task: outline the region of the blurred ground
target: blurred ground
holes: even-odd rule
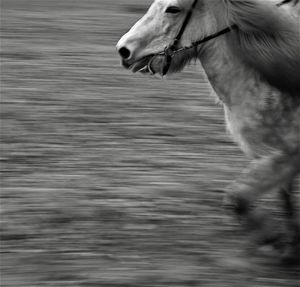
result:
[[[237,176],[247,161],[225,133],[221,109],[209,95],[209,89],[199,65],[190,66],[185,72],[166,81],[131,73],[121,68],[114,47],[118,39],[144,12],[150,1],[127,0],[62,0],[1,0],[1,7],[1,109],[2,115],[1,253],[1,286],[102,286],[113,287],[156,286],[257,287],[298,286],[300,272],[298,267],[283,267],[277,260],[257,253],[251,254],[248,238],[240,232],[239,225],[226,214],[221,206],[224,188]],[[276,205],[276,196],[267,199]]]

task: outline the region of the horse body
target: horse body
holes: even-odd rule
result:
[[[245,222],[255,228],[260,241],[267,241],[274,237],[274,231],[278,231],[271,222],[269,217],[248,208],[258,197],[265,193],[273,191],[288,192],[292,182],[299,172],[300,166],[300,99],[272,86],[267,82],[262,80],[260,74],[252,69],[245,69],[244,64],[236,57],[232,53],[226,39],[221,38],[203,46],[198,56],[215,93],[223,104],[227,128],[234,139],[248,157],[254,159],[249,167],[243,172],[242,176],[229,187],[227,196],[229,205],[234,205],[239,214],[246,215]],[[296,222],[297,217],[290,220]]]
[[[195,41],[217,32],[231,25],[238,25],[237,29],[201,45],[188,49],[180,49],[173,55],[169,73],[180,71],[191,59],[199,59],[204,69],[214,91],[223,104],[227,126],[234,139],[245,153],[254,160],[236,182],[230,186],[228,194],[230,204],[239,215],[260,234],[262,239],[268,240],[273,237],[270,218],[252,208],[252,204],[261,194],[275,190],[287,195],[292,184],[300,169],[300,30],[299,11],[291,3],[278,7],[276,0],[198,0],[189,23],[180,41],[181,47],[188,46]],[[125,67],[146,73],[150,71],[161,74],[165,63],[165,55],[161,53],[172,41],[180,27],[193,1],[189,0],[156,0],[147,13],[129,32],[122,37],[117,46]],[[300,236],[295,217],[290,219],[293,227],[293,238],[299,239]],[[287,205],[291,208],[289,195],[284,197],[289,199]]]
[[[206,73],[208,79],[217,96],[223,104],[225,113],[225,117],[228,129],[235,140],[249,157],[256,158],[270,155],[276,150],[284,151],[286,153],[293,153],[299,149],[299,141],[300,101],[298,97],[291,96],[286,92],[281,91],[273,87],[266,82],[261,80],[260,75],[251,69],[245,69],[243,64],[231,52],[224,38],[219,38],[212,43],[208,43],[202,47],[201,51],[198,56]]]

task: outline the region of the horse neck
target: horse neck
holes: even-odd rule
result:
[[[245,98],[245,91],[251,91],[251,97],[259,96],[253,92],[254,85],[257,89],[259,85],[266,85],[257,79],[258,77],[255,72],[245,65],[239,60],[237,56],[233,54],[228,45],[225,37],[222,36],[202,46],[199,58],[206,73],[208,80],[219,98],[226,106],[235,105],[239,105]]]

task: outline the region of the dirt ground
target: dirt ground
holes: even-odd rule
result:
[[[242,232],[238,223],[222,209],[222,203],[225,187],[232,182],[246,165],[247,161],[225,131],[221,106],[216,104],[199,64],[192,65],[184,72],[165,80],[130,73],[120,67],[115,45],[119,38],[145,11],[150,1],[128,0],[1,0],[1,131],[2,135],[1,231],[1,286],[10,287],[62,286],[81,287],[176,287],[194,286],[215,287],[299,287],[300,272],[299,266],[287,267],[279,263],[277,258],[254,250],[247,235]],[[273,194],[264,200],[274,207],[272,211],[280,220],[281,214],[277,197]]]

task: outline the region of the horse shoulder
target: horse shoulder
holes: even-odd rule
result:
[[[278,90],[267,84],[262,83],[247,91],[242,95],[243,99],[239,104],[229,106],[224,104],[225,118],[227,128],[234,140],[240,147],[246,155],[252,158],[264,156],[278,150],[289,152],[300,149],[299,137],[300,135],[300,103],[299,99],[291,96]]]

